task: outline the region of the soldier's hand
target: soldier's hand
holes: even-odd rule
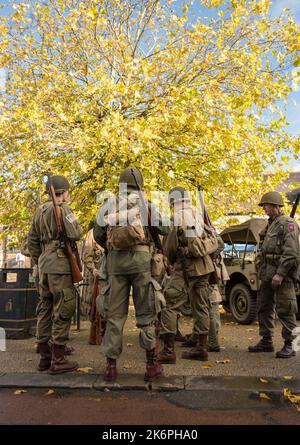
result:
[[[100,276],[100,272],[96,269],[95,270],[94,268],[92,273],[95,278],[99,277]]]
[[[276,288],[281,285],[281,284],[283,280],[283,276],[279,275],[280,274],[275,274],[272,279],[272,287],[275,288]]]

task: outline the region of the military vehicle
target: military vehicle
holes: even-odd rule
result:
[[[266,227],[267,219],[263,218],[252,218],[241,224],[231,226],[222,231],[220,235],[225,243],[224,260],[230,279],[226,284],[220,288],[223,298],[223,306],[226,311],[231,312],[235,320],[241,324],[250,324],[256,319],[257,311],[256,307],[257,291],[259,290],[260,282],[258,278],[255,263],[259,240],[259,232]],[[300,308],[300,290],[297,289],[298,308]],[[299,312],[296,317],[299,318]]]

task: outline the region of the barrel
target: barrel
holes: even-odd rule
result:
[[[39,298],[35,283],[35,279],[33,275],[33,270],[29,268],[6,268],[0,270],[0,327],[4,328],[6,334],[6,338],[17,339],[25,338],[31,335],[35,335],[36,325],[36,309]]]

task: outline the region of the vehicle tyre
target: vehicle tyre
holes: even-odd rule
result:
[[[257,311],[256,298],[256,294],[251,290],[249,286],[240,283],[237,284],[231,289],[229,302],[230,304],[230,309],[234,318],[238,323],[243,324],[250,324],[256,319]]]

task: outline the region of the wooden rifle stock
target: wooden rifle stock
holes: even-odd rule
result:
[[[55,191],[53,186],[51,183],[51,179],[50,175],[46,175],[48,176],[49,190],[51,199],[53,204],[54,214],[59,236],[60,247],[64,252],[68,259],[70,266],[72,279],[73,283],[78,283],[83,280],[82,272],[82,268],[77,247],[76,242],[68,240],[62,218],[61,207],[57,204]]]

